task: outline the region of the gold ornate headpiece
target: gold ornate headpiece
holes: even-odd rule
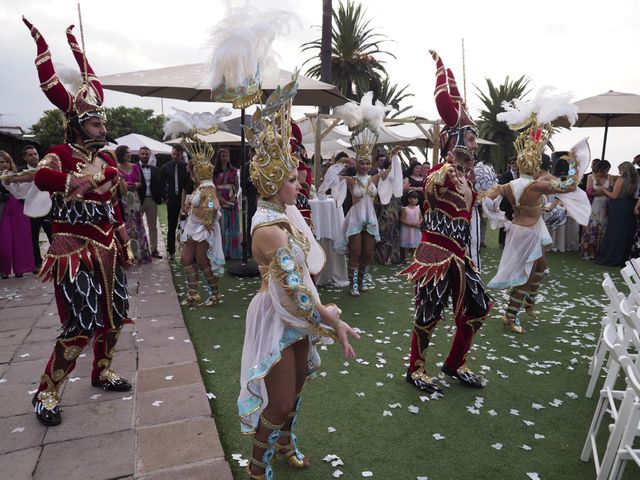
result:
[[[198,184],[206,180],[213,180],[213,175],[214,167],[211,161],[214,155],[214,149],[212,145],[201,140],[201,138],[197,135],[187,135],[182,137],[180,143],[192,158],[192,167]],[[216,129],[208,133],[215,133]]]
[[[506,122],[512,130],[521,131],[514,142],[515,149],[517,153],[517,163],[520,174],[532,175],[540,169],[541,157],[545,146],[553,133],[553,121],[561,117],[566,117],[572,126],[577,119],[577,107],[570,102],[571,97],[568,93],[560,94],[553,94],[553,87],[542,87],[538,92],[533,100],[527,102],[517,99],[502,103],[504,110],[496,116],[497,120]]]
[[[378,134],[366,127],[364,127],[361,131],[352,135],[350,139],[353,150],[356,152],[356,162],[363,160],[371,160],[372,153],[377,143],[378,138]]]
[[[298,167],[298,159],[291,154],[290,144],[291,134],[291,107],[293,98],[297,92],[297,72],[295,72],[292,81],[283,87],[278,86],[269,97],[263,107],[256,110],[252,117],[252,127],[244,127],[246,138],[255,150],[250,166],[250,177],[261,198],[268,198],[276,194],[288,178],[290,170]]]
[[[525,124],[510,126],[514,130],[525,129],[515,138],[514,145],[516,151],[518,171],[521,174],[532,175],[536,173],[540,168],[543,151],[547,143],[553,132],[553,127],[551,123],[541,124],[537,121],[537,116],[534,112]]]

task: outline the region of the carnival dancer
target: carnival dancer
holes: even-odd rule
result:
[[[196,187],[193,193],[185,197],[185,204],[187,219],[181,233],[182,250],[181,261],[187,275],[188,293],[181,305],[191,305],[200,302],[201,298],[199,293],[198,270],[202,272],[208,284],[209,294],[207,298],[200,306],[211,306],[220,303],[219,279],[223,276],[225,261],[219,220],[221,216],[220,205],[213,179],[214,168],[211,160],[214,155],[213,147],[201,139],[200,134],[210,134],[216,131],[223,118],[232,112],[224,107],[217,110],[215,114],[207,113],[192,113],[176,110],[176,114],[170,116],[164,127],[165,136],[181,135],[181,146],[191,154],[190,169],[195,177]]]
[[[435,95],[436,105],[445,126],[441,140],[442,150],[447,160],[431,169],[425,181],[425,209],[422,240],[416,250],[412,263],[400,273],[416,283],[416,304],[409,365],[405,380],[424,392],[442,392],[442,387],[437,378],[429,375],[426,368],[426,354],[432,332],[438,322],[444,318],[444,310],[451,296],[456,330],[450,352],[441,369],[447,375],[458,379],[463,386],[482,389],[485,380],[465,366],[466,356],[471,346],[475,332],[482,326],[494,303],[486,293],[477,269],[469,255],[470,221],[477,194],[468,176],[474,167],[474,153],[477,147],[477,130],[458,91],[451,70],[446,70],[438,54],[430,51],[437,66]]]
[[[255,150],[249,169],[250,178],[260,197],[257,210],[252,220],[252,252],[262,277],[261,289],[253,298],[247,311],[242,357],[238,406],[242,432],[254,435],[252,455],[246,470],[250,479],[273,479],[271,463],[275,456],[284,457],[293,468],[308,468],[311,462],[298,450],[295,430],[302,388],[307,378],[320,365],[315,343],[319,341],[330,343],[335,337],[342,345],[345,359],[356,355],[347,337],[360,338],[339,316],[340,311],[335,305],[322,305],[310,275],[319,273],[324,263],[324,253],[295,205],[300,186],[298,181],[297,158],[290,154],[291,125],[290,120],[292,100],[298,90],[295,73],[292,82],[282,87],[277,87],[263,106],[254,111],[251,128],[245,127],[246,138]],[[235,108],[245,108],[261,99],[260,66],[266,63],[271,43],[290,15],[280,12],[259,12],[253,9],[234,11],[211,30],[212,56],[210,60],[212,99],[232,101]],[[238,49],[238,44],[246,45],[246,49]]]
[[[129,391],[132,385],[111,369],[115,346],[123,324],[127,321],[128,299],[125,267],[135,262],[115,194],[119,179],[115,161],[98,150],[107,144],[102,87],[72,33],[73,25],[66,30],[67,39],[82,74],[81,86],[76,94],[66,90],[56,74],[47,44],[38,30],[23,18],[37,45],[36,65],[42,89],[49,100],[66,115],[65,143],[51,147],[40,163],[35,175],[35,184],[39,190],[51,192],[52,204],[51,214],[53,238],[39,275],[42,281],[53,279],[55,296],[62,329],[33,399],[36,416],[44,425],[55,426],[61,422],[59,388],[75,367],[76,359],[93,338],[94,359],[91,380],[93,386],[110,391]]]
[[[333,113],[344,121],[352,132],[350,141],[356,153],[356,176],[338,175],[340,166],[331,167],[325,176],[324,189],[330,188],[339,207],[341,207],[348,187],[353,203],[345,217],[342,241],[338,241],[335,248],[341,250],[347,249],[348,258],[347,265],[351,296],[357,296],[371,288],[369,269],[373,256],[376,242],[380,241],[379,225],[374,206],[374,199],[379,196],[381,205],[388,205],[392,196],[400,198],[403,192],[401,161],[397,155],[399,147],[394,148],[391,153],[392,163],[391,169],[382,171],[374,175],[369,175],[372,154],[385,113],[390,109],[377,101],[374,105],[372,92],[366,92],[359,103],[351,102],[336,108]]]
[[[261,123],[252,125],[254,132],[250,137],[255,150],[250,169],[251,179],[260,194],[258,209],[252,220],[252,253],[258,264],[262,279],[260,291],[253,299],[247,312],[241,372],[241,390],[238,403],[243,433],[255,433],[249,472],[251,478],[273,478],[270,463],[274,455],[283,456],[290,465],[296,468],[309,468],[310,462],[298,449],[294,431],[304,383],[309,375],[318,368],[320,359],[314,345],[318,340],[328,344],[335,338],[342,344],[345,359],[355,355],[347,336],[359,337],[340,317],[337,307],[322,304],[310,276],[319,272],[324,262],[324,255],[299,211],[294,207],[299,190],[297,160],[289,151],[291,100],[296,91],[295,83],[284,87],[280,96],[269,100],[262,110]],[[268,117],[264,112],[272,112]]]
[[[522,130],[515,141],[519,178],[498,186],[488,193],[483,204],[484,210],[492,221],[492,228],[505,224],[507,228],[506,242],[497,272],[487,285],[491,288],[510,289],[509,301],[503,317],[504,328],[516,333],[525,333],[519,312],[523,304],[527,313],[533,318],[536,293],[547,269],[547,264],[543,247],[552,241],[541,214],[547,202],[545,195],[558,195],[569,214],[581,224],[588,224],[590,204],[584,191],[576,189],[579,180],[589,164],[589,148],[585,138],[569,152],[564,152],[560,158],[569,162],[568,175],[560,178],[551,178],[540,169],[543,151],[553,131],[552,120],[565,116],[572,126],[577,118],[577,108],[569,102],[569,96],[565,94],[552,94],[549,86],[541,89],[530,103],[516,100],[504,105],[506,111],[497,115],[498,120],[506,122],[513,130]],[[514,208],[513,222],[506,222],[503,213],[497,208],[503,196]]]

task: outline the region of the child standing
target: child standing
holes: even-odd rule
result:
[[[419,245],[421,238],[421,233],[418,228],[421,223],[421,213],[418,204],[419,197],[417,191],[410,191],[407,195],[408,206],[402,208],[400,219],[401,224],[400,239],[400,246],[402,250],[402,254],[403,260],[406,260],[410,250],[412,255],[415,248]]]

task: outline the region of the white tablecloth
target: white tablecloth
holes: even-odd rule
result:
[[[551,236],[553,241],[552,250],[562,252],[576,251],[579,250],[579,239],[580,225],[572,218],[568,216],[566,223],[558,227],[551,232]]]
[[[330,197],[325,199],[313,199],[308,201],[311,209],[311,219],[315,229],[315,235],[317,240],[325,238],[335,241],[339,239],[342,234],[343,236],[344,214],[342,208],[338,208],[334,201]]]
[[[327,260],[323,269],[318,275],[316,279],[316,284],[320,286],[332,283],[339,286],[344,286],[348,285],[346,262],[344,255],[334,252],[333,247],[333,243],[343,235],[344,215],[342,208],[337,207],[335,203],[331,198],[326,199],[317,199],[309,200],[309,204],[311,209],[311,219],[315,229],[315,236],[325,253]]]

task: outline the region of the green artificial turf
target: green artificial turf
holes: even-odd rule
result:
[[[336,470],[343,471],[342,479],[363,478],[362,472],[373,472],[373,479],[584,479],[595,478],[593,463],[582,463],[579,457],[597,400],[583,397],[588,381],[587,368],[598,336],[605,298],[600,284],[603,272],[609,272],[622,288],[618,270],[582,261],[576,253],[548,253],[550,275],[544,279],[539,296],[539,320],[525,323],[528,333],[520,336],[503,330],[500,318],[507,297],[505,291],[489,291],[499,303],[475,338],[475,344],[468,357],[468,367],[485,375],[489,384],[482,390],[466,389],[450,378],[443,399],[431,399],[404,381],[412,322],[412,285],[396,274],[400,267],[372,267],[375,288],[356,299],[337,288],[319,288],[323,302],[339,304],[345,320],[361,331],[361,340],[354,343],[358,358],[345,363],[336,344],[320,351],[323,362],[317,377],[306,385],[298,424],[299,448],[313,460],[312,470],[294,471],[284,464],[275,465],[275,479],[331,479]],[[227,275],[221,280],[222,304],[208,308],[183,308],[184,317],[194,345],[207,391],[216,397],[209,402],[235,479],[246,478],[237,458],[249,459],[251,437],[241,435],[236,405],[246,309],[259,284],[258,278],[239,279]],[[426,362],[432,373],[437,373],[452,341],[453,326],[450,318],[437,326]],[[485,283],[495,271],[501,254],[493,231],[487,238],[490,247],[482,250]],[[171,264],[178,294],[186,292],[186,281],[177,261]],[[624,479],[638,478],[639,470],[633,463],[627,466]],[[334,467],[323,458],[335,454],[343,463]]]

